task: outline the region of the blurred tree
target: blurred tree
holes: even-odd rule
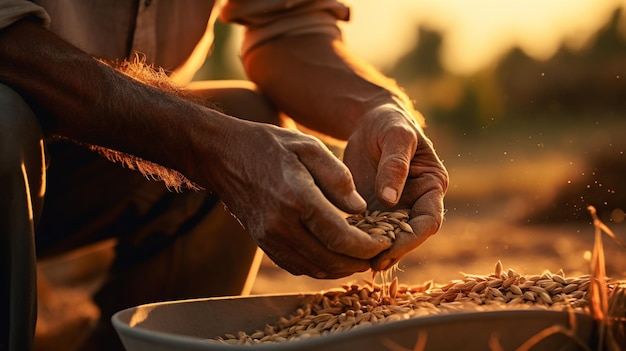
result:
[[[442,67],[439,57],[442,39],[439,33],[419,28],[419,40],[411,51],[399,60],[396,66],[385,73],[395,78],[416,101],[416,107],[426,115],[428,123],[438,130],[443,129],[453,137],[462,134],[465,148],[470,137],[490,134],[513,135],[527,129],[534,136],[541,136],[538,143],[527,143],[532,150],[522,149],[518,152],[559,152],[563,155],[574,154],[580,164],[574,167],[569,181],[561,186],[547,206],[532,209],[523,219],[525,223],[560,223],[590,220],[586,209],[587,205],[594,205],[602,219],[608,221],[623,221],[626,207],[626,140],[623,136],[626,124],[626,32],[620,30],[621,23],[626,23],[626,16],[619,8],[603,28],[591,39],[583,49],[575,50],[563,44],[556,54],[544,61],[537,61],[518,49],[512,50],[496,64],[466,77],[451,74]],[[464,149],[454,149],[453,155],[462,154]],[[472,143],[482,143],[484,139],[474,138]],[[517,144],[521,149],[526,145]]]
[[[453,130],[464,130],[475,127],[477,123],[478,97],[477,91],[468,86],[466,81],[449,73],[441,66],[440,53],[442,38],[440,33],[417,26],[418,40],[413,50],[398,60],[397,64],[386,74],[396,79],[412,98],[416,99],[415,104],[418,109],[427,116],[429,125],[436,125],[440,127],[450,124],[454,126]]]
[[[498,79],[505,96],[507,116],[512,119],[523,119],[531,124],[541,122],[543,126],[552,124],[555,129],[568,127],[579,130],[567,139],[567,144],[560,146],[565,150],[580,150],[582,154],[582,172],[572,175],[571,179],[559,189],[550,203],[534,210],[523,220],[529,223],[590,222],[587,205],[593,205],[604,222],[623,222],[626,208],[626,184],[623,180],[626,175],[626,139],[622,136],[626,123],[626,40],[620,30],[620,21],[624,20],[623,11],[617,10],[607,25],[596,34],[583,50],[575,51],[564,46],[551,58],[543,62],[533,60],[518,50],[513,51],[498,67]]]
[[[546,61],[536,61],[519,49],[514,49],[497,64],[486,68],[468,77],[455,76],[443,68],[439,58],[442,39],[439,33],[418,27],[419,39],[413,50],[398,60],[397,64],[386,73],[395,78],[416,101],[416,105],[428,118],[429,124],[464,132],[478,131],[489,121],[501,122],[515,118],[549,115],[553,118],[573,118],[571,114],[605,111],[622,111],[626,106],[626,100],[623,95],[626,91],[626,42],[619,29],[622,12],[619,8],[610,21],[583,50],[575,51],[563,45],[555,55]]]
[[[535,61],[519,50],[514,50],[499,64],[497,76],[502,90],[505,94],[506,106],[508,111],[525,115],[548,110],[561,117],[573,112],[579,113],[593,111],[623,109],[626,105],[624,94],[626,90],[626,43],[619,29],[621,10],[617,10],[610,21],[583,50],[576,51],[564,46],[552,57],[546,61]]]
[[[416,79],[423,79],[431,77],[438,77],[445,73],[440,61],[440,51],[442,38],[439,33],[418,27],[418,40],[414,49],[398,60],[390,74],[397,76],[400,83],[406,83]]]

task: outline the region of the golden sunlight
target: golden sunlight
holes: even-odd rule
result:
[[[352,21],[344,27],[345,40],[352,49],[378,67],[385,68],[393,65],[397,58],[411,49],[417,39],[417,25],[443,33],[442,58],[444,66],[453,73],[470,74],[495,61],[512,48],[519,47],[534,59],[548,59],[562,44],[581,49],[607,21],[615,9],[626,6],[623,0],[585,0],[569,1],[547,0],[435,0],[396,0],[382,4],[378,1],[372,0],[346,1],[352,8]]]

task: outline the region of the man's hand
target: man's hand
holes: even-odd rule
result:
[[[296,131],[247,121],[233,121],[234,125],[227,129],[223,140],[230,140],[224,147],[224,156],[201,163],[197,167],[205,167],[211,186],[252,235],[257,243],[274,262],[291,273],[296,275],[303,274],[318,278],[338,278],[371,268],[368,261],[390,247],[390,240],[382,236],[371,236],[349,225],[337,208],[349,213],[357,213],[365,210],[366,204],[357,192],[348,168],[329,151],[319,140]]]
[[[416,235],[398,237],[391,248],[371,260],[371,267],[376,270],[385,270],[439,229],[443,216],[443,197],[447,189],[448,175],[432,146],[410,112],[411,100],[397,85],[395,81],[386,77],[370,65],[351,54],[339,37],[321,33],[309,33],[300,35],[282,35],[262,43],[244,56],[244,66],[249,76],[280,110],[284,112],[301,125],[341,140],[349,140],[343,159],[352,172],[357,189],[366,199],[370,209],[412,208],[410,224]]]
[[[409,223],[416,234],[398,235],[392,247],[372,260],[371,267],[375,270],[387,270],[404,255],[419,245],[438,230],[443,219],[443,200],[448,184],[448,173],[434,150],[431,142],[424,134],[422,129],[407,111],[392,104],[386,104],[375,108],[362,117],[355,131],[349,139],[344,155],[344,161],[353,173],[357,189],[367,201],[369,209],[411,208]]]

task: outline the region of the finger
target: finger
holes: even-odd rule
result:
[[[362,272],[370,269],[370,264],[368,260],[363,260],[335,255],[328,255],[327,250],[317,240],[317,244],[304,241],[294,246],[290,246],[288,252],[269,249],[264,249],[269,258],[277,265],[294,275],[305,275],[319,279],[335,279],[345,277],[353,274],[356,272]],[[308,238],[316,239],[309,235]],[[286,249],[282,245],[281,249]],[[314,256],[312,259],[308,258]]]
[[[357,272],[368,270],[370,266],[369,260],[359,259],[338,254],[330,251],[298,221],[295,223],[282,225],[279,230],[270,233],[266,233],[258,243],[272,261],[284,269],[295,275],[300,275],[304,274],[319,279],[333,279],[347,276]]]
[[[394,128],[394,132],[389,132],[383,141],[381,148],[382,150],[376,178],[376,191],[379,201],[384,205],[390,207],[397,205],[401,194],[402,194],[409,171],[411,159],[413,158],[417,147],[417,137],[414,131],[408,128]]]
[[[420,245],[427,239],[438,231],[443,221],[443,193],[438,188],[434,188],[422,195],[414,205],[411,212],[409,223],[415,233],[400,232],[396,237],[393,246],[376,257],[371,262],[373,270],[385,270],[389,268],[399,261],[399,259]]]
[[[349,225],[346,220],[324,196],[313,180],[306,172],[305,166],[299,163],[289,169],[292,173],[285,177],[286,184],[300,204],[292,213],[280,213],[281,218],[267,220],[268,224],[276,222],[284,225],[265,225],[269,228],[286,228],[276,233],[262,233],[256,237],[262,237],[264,251],[266,247],[274,253],[275,259],[286,265],[291,261],[294,266],[293,271],[299,270],[304,274],[315,276],[321,276],[321,272],[328,272],[327,276],[346,275],[369,268],[369,259],[390,247],[391,243],[387,237],[383,240],[376,240],[365,233]],[[323,269],[316,273],[312,269],[306,270],[307,262],[315,262],[317,267]],[[293,258],[288,255],[294,251],[298,252],[302,256]],[[280,238],[278,242],[271,242],[275,238]],[[284,250],[284,246],[290,246],[291,249]],[[294,224],[293,218],[297,219]]]
[[[320,142],[315,145],[305,147],[301,147],[298,151],[299,160],[303,163],[324,195],[338,208],[348,213],[358,213],[363,212],[368,205],[357,191],[352,176],[348,167],[337,158]]]
[[[391,246],[391,242],[387,237],[381,236],[372,236],[355,227],[349,225],[346,220],[322,194],[319,190],[313,187],[309,187],[302,189],[301,198],[307,199],[307,205],[303,210],[301,214],[301,220],[304,225],[324,246],[329,251],[351,257],[363,259],[369,259],[377,255]]]

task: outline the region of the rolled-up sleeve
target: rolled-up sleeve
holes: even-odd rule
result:
[[[50,23],[50,18],[46,11],[41,7],[29,1],[21,0],[0,0],[0,29],[5,28],[25,17],[31,17],[38,18],[44,26],[49,27]]]
[[[296,35],[316,33],[325,33],[333,36],[340,37],[341,33],[337,25],[338,21],[349,21],[350,13],[349,8],[340,2],[333,0],[266,0],[262,1],[252,0],[228,0],[221,9],[220,19],[225,22],[237,23],[245,26],[245,31],[242,49],[242,55],[265,42],[274,38],[287,35]]]

